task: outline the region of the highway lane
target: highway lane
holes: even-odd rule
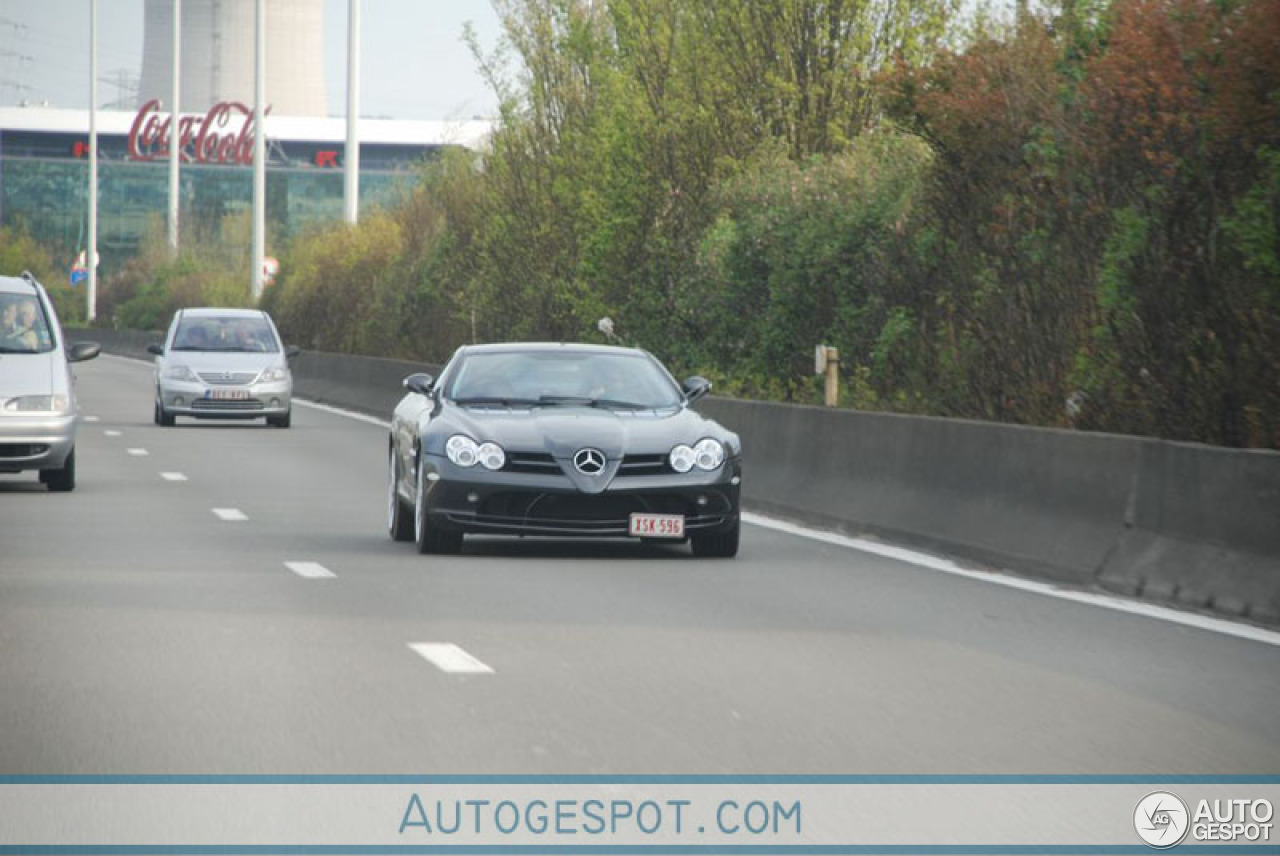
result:
[[[0,773],[1247,773],[1280,771],[1280,647],[1004,588],[764,528],[746,527],[741,556],[735,561],[692,560],[686,548],[505,539],[469,541],[462,557],[423,557],[386,537],[384,527],[385,428],[331,413],[297,406],[292,430],[184,421],[167,430],[151,425],[150,367],[105,356],[78,368],[83,410],[99,420],[82,425],[79,446],[80,487],[72,495],[48,495],[31,476],[0,476]],[[451,643],[493,670],[488,674],[447,673],[408,647],[421,642]],[[287,562],[315,563],[333,576],[299,576]],[[213,509],[236,509],[245,520],[223,521]]]

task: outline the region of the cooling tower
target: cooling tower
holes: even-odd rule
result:
[[[183,113],[201,113],[220,101],[239,101],[252,107],[254,90],[254,0],[181,0],[181,77],[180,108]],[[323,116],[328,114],[324,73],[324,0],[266,0],[266,101],[274,116]],[[138,106],[157,98],[166,106],[170,103],[172,58],[172,0],[146,0],[143,63]]]

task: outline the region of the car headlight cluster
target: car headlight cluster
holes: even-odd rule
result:
[[[163,376],[168,379],[189,382],[198,383],[199,379],[189,366],[180,364],[171,366],[165,369]]]
[[[262,383],[266,383],[283,381],[287,379],[289,375],[289,370],[285,367],[269,368],[262,372],[258,380]]]
[[[672,469],[679,473],[686,473],[695,467],[707,471],[715,470],[723,464],[725,457],[725,451],[723,445],[717,440],[710,438],[704,438],[692,447],[684,444],[678,445],[672,449],[669,455],[669,462]]]
[[[479,464],[487,469],[497,471],[505,465],[505,454],[501,447],[491,441],[479,445],[471,438],[465,435],[458,434],[450,437],[446,444],[446,455],[451,462],[460,467],[469,468]]]
[[[69,407],[69,398],[64,395],[31,395],[12,398],[4,403],[4,410],[10,412],[65,412]]]

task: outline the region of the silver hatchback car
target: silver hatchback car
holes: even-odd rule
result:
[[[287,429],[291,423],[292,377],[288,361],[299,354],[297,347],[284,347],[270,316],[261,310],[217,308],[187,308],[176,312],[163,345],[151,344],[147,350],[155,356],[155,387],[154,420],[157,425],[173,426],[178,415],[197,418],[234,419],[266,418],[267,424]]]
[[[0,276],[0,474],[36,470],[50,491],[72,491],[76,482],[75,441],[79,410],[69,363],[95,358],[101,349],[97,343],[66,344],[52,303],[44,289],[28,272],[19,277]]]

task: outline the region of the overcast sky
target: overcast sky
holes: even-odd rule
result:
[[[500,35],[498,20],[489,0],[362,0],[362,115],[410,119],[463,119],[494,114],[495,100],[477,73],[472,55],[461,39],[464,24],[470,20],[486,50],[492,49]],[[71,108],[88,107],[89,0],[0,0],[0,106],[12,106],[23,100]],[[143,34],[143,0],[99,0],[99,106],[104,106],[121,96],[112,82],[123,72],[136,82],[141,70]],[[342,115],[345,106],[347,0],[326,0],[326,66],[329,114]]]

